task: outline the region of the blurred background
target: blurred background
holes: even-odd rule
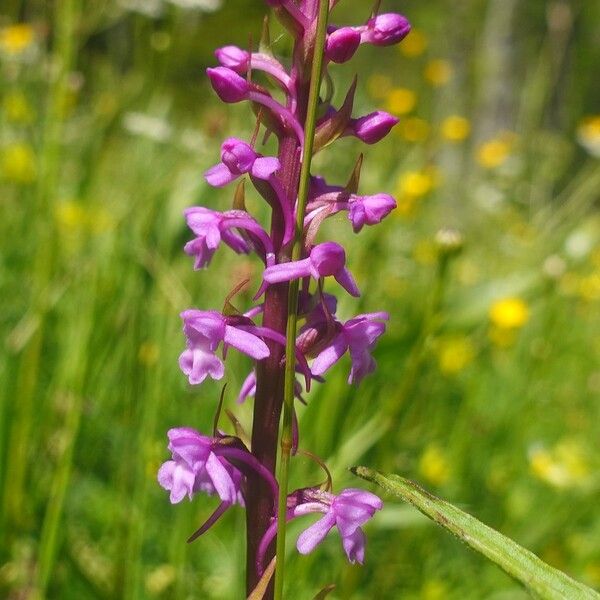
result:
[[[196,203],[220,210],[231,207],[232,190],[209,190],[201,174],[216,162],[224,136],[250,137],[254,124],[247,106],[221,106],[208,88],[203,70],[214,63],[213,48],[233,43],[246,47],[259,38],[266,3],[256,0],[3,0],[0,9],[0,474],[0,597],[11,599],[243,598],[244,513],[234,508],[200,540],[188,546],[184,541],[214,509],[216,500],[203,497],[173,507],[154,477],[167,456],[165,430],[182,424],[209,431],[221,384],[189,388],[176,363],[184,344],[178,313],[191,306],[219,309],[227,292],[245,276],[259,277],[258,263],[221,249],[207,272],[195,273],[181,248],[188,238],[181,210]],[[361,485],[346,469],[360,463],[410,477],[536,552],[545,560],[591,586],[600,588],[600,309],[600,4],[589,0],[429,0],[384,1],[381,9],[404,12],[415,28],[399,48],[361,49],[353,63],[332,69],[338,102],[356,71],[359,75],[356,115],[382,108],[402,118],[387,140],[366,152],[361,189],[394,193],[399,207],[381,226],[353,235],[344,215],[330,221],[325,232],[348,245],[349,263],[365,295],[358,301],[342,301],[340,316],[387,309],[393,318],[376,351],[378,370],[357,389],[346,386],[349,362],[342,360],[299,412],[303,446],[327,460],[337,488]],[[335,534],[308,557],[300,557],[289,543],[289,598],[310,599],[329,582],[338,586],[333,599],[518,599],[526,596],[513,581],[406,506],[390,501],[369,527],[366,567],[346,565]],[[362,146],[347,138],[319,156],[315,167],[333,183],[345,183]],[[227,363],[228,405],[248,427],[251,407],[234,404],[250,363],[232,352]],[[347,0],[336,9],[337,22],[357,24],[368,18],[371,2]],[[294,483],[304,485],[322,478],[315,464],[299,457],[293,463]],[[274,50],[286,57],[290,42],[272,22]],[[249,208],[264,217],[258,198],[249,197]],[[250,306],[250,291],[237,297],[238,306]]]

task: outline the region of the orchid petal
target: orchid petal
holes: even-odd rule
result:
[[[332,512],[328,512],[319,520],[303,532],[302,532],[298,538],[296,546],[298,551],[302,554],[308,554],[313,551],[316,546],[321,543],[335,524],[335,517]]]
[[[204,176],[207,182],[214,187],[222,187],[234,181],[238,176],[232,173],[225,164],[219,163],[205,172]]]

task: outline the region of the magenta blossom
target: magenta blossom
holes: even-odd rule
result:
[[[170,492],[170,500],[173,504],[181,502],[186,495],[191,499],[195,493],[201,491],[210,495],[217,494],[222,501],[231,504],[235,503],[244,504],[241,489],[242,474],[225,460],[215,453],[218,449],[218,441],[202,435],[193,429],[189,428],[175,428],[169,430],[167,434],[169,439],[168,449],[172,454],[172,459],[164,463],[160,468],[158,474],[158,480],[161,486]]]
[[[410,23],[404,16],[396,13],[387,13],[378,15],[369,20],[366,26],[361,28],[361,42],[371,44],[377,46],[386,46],[395,44],[399,42],[407,36],[411,29]]]
[[[389,320],[389,315],[383,312],[359,315],[340,326],[339,333],[331,339],[329,345],[318,354],[311,367],[313,375],[322,375],[349,350],[352,365],[348,383],[359,383],[363,378],[374,370],[376,365],[375,361],[371,355],[371,351],[377,340],[385,332],[385,321]]]
[[[272,244],[269,236],[255,220],[246,211],[234,210],[221,213],[202,207],[191,207],[184,211],[188,226],[197,237],[186,244],[184,250],[187,254],[196,258],[194,266],[196,270],[207,266],[221,242],[225,243],[238,253],[248,253],[253,246],[260,247],[262,257],[268,264],[274,257]],[[233,229],[245,230],[249,239],[257,243],[252,245]]]
[[[352,563],[364,563],[365,539],[361,526],[373,517],[376,511],[383,507],[383,501],[374,494],[358,489],[350,488],[343,491],[337,496],[322,491],[318,494],[320,501],[307,503],[294,508],[294,516],[316,512],[325,513],[323,517],[300,535],[297,541],[297,549],[302,554],[307,554],[313,551],[316,546],[321,543],[332,528],[337,527],[342,539],[342,544],[348,560]]]
[[[264,157],[256,152],[249,144],[236,138],[229,138],[221,145],[221,162],[208,170],[205,174],[205,178],[210,185],[221,187],[230,183],[242,175],[248,173],[259,179],[268,180],[280,167],[279,159],[272,157]]]
[[[349,208],[349,218],[352,223],[354,232],[359,232],[364,225],[372,225],[379,224],[397,205],[393,197],[387,194],[382,193],[369,196],[360,196],[352,195],[349,200],[348,204]]]
[[[241,49],[235,46],[226,46],[215,51],[216,58],[222,66],[233,70],[240,75],[246,75],[250,70],[255,71],[262,71],[275,79],[286,92],[290,92],[292,88],[292,82],[281,63],[271,56],[263,53],[252,53]]]
[[[184,332],[187,339],[187,347],[181,355],[179,361],[180,368],[188,377],[190,384],[194,385],[202,383],[209,374],[212,379],[219,380],[224,376],[224,365],[221,359],[215,353],[221,342],[228,346],[232,346],[256,360],[261,360],[269,356],[270,352],[266,344],[256,332],[260,331],[264,335],[265,328],[259,328],[253,325],[250,320],[244,320],[240,323],[235,323],[235,318],[229,318],[216,311],[203,311],[191,309],[184,311],[181,315],[184,322]]]
[[[366,225],[372,226],[380,223],[397,205],[393,197],[388,194],[379,194],[364,196],[349,193],[341,188],[329,187],[332,191],[326,192],[319,196],[313,197],[307,207],[307,214],[305,218],[305,226],[309,227],[312,237],[316,236],[316,231],[324,219],[342,211],[348,211],[348,217],[352,224],[354,232],[358,233]]]
[[[356,119],[351,119],[344,135],[351,135],[356,137],[365,143],[371,145],[377,143],[387,136],[390,131],[399,121],[399,119],[384,111],[377,111]]]
[[[383,502],[379,497],[372,493],[353,488],[346,489],[337,495],[315,488],[301,489],[288,496],[288,508],[286,517],[287,521],[312,513],[325,513],[322,518],[299,535],[297,542],[297,549],[302,554],[310,554],[335,526],[339,531],[345,553],[350,563],[364,563],[366,539],[361,526],[370,520],[378,510],[382,510]],[[276,521],[267,531],[261,542],[258,557],[258,571],[262,572],[264,555],[276,532]]]
[[[264,272],[263,277],[264,281],[270,284],[307,277],[312,277],[317,280],[323,277],[332,276],[353,296],[359,296],[360,292],[351,274],[345,266],[346,258],[344,249],[338,244],[334,242],[326,242],[313,247],[308,258],[295,262],[281,263],[267,268]]]
[[[293,131],[299,142],[303,143],[303,129],[300,123],[290,110],[280,104],[269,95],[257,90],[257,86],[249,83],[231,68],[219,66],[214,68],[208,68],[207,72],[213,88],[222,101],[228,103],[236,103],[248,100],[260,104],[285,126]]]
[[[344,27],[330,31],[327,38],[325,51],[327,58],[333,62],[340,64],[346,62],[351,59],[360,45],[361,41],[361,33],[350,27]]]

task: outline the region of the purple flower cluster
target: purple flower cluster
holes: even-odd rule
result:
[[[345,249],[335,241],[317,241],[323,220],[345,211],[354,232],[379,224],[397,205],[389,194],[359,195],[356,188],[362,159],[348,186],[332,185],[316,175],[311,177],[302,233],[303,253],[299,261],[290,259],[298,208],[298,186],[300,166],[304,157],[304,132],[311,61],[315,40],[318,0],[266,0],[296,41],[289,68],[269,54],[226,45],[215,52],[219,65],[206,71],[217,96],[225,103],[249,102],[257,116],[257,127],[251,143],[232,137],[222,143],[220,162],[206,171],[205,178],[210,186],[223,187],[246,176],[272,210],[271,224],[262,224],[247,211],[238,186],[233,209],[221,212],[202,207],[187,208],[184,216],[194,237],[185,246],[185,252],[194,258],[194,269],[206,268],[222,242],[238,254],[256,254],[264,266],[254,299],[257,303],[245,312],[188,309],[181,314],[187,344],[178,361],[190,384],[198,385],[208,377],[218,381],[225,376],[224,355],[231,346],[256,362],[239,393],[239,401],[255,396],[252,449],[239,438],[214,431],[210,438],[188,428],[170,429],[168,436],[172,459],[163,464],[158,475],[159,484],[169,492],[172,504],[201,492],[218,496],[222,503],[193,537],[202,534],[231,504],[250,505],[257,476],[274,497],[269,514],[262,516],[263,528],[254,558],[260,575],[276,532],[277,484],[272,474],[273,461],[265,465],[253,442],[261,437],[261,401],[280,377],[285,365],[282,358],[285,345],[285,318],[274,318],[286,310],[275,290],[286,292],[289,281],[299,280],[298,319],[301,323],[296,340],[296,369],[305,382],[296,381],[296,397],[301,400],[313,381],[324,382],[323,376],[347,353],[351,361],[349,383],[357,384],[377,366],[371,353],[389,318],[386,312],[361,314],[347,320],[337,317],[337,299],[322,288],[339,286],[354,298],[361,293],[348,267]],[[303,554],[312,551],[334,527],[338,529],[346,555],[351,562],[363,562],[365,541],[361,527],[382,505],[380,498],[368,492],[348,488],[335,497],[329,489],[304,488],[288,495],[288,520],[315,512],[325,515],[300,535],[296,548]],[[398,119],[380,110],[357,118],[352,114],[356,79],[339,108],[322,99],[316,126],[314,152],[318,152],[341,137],[351,136],[371,145],[386,137]],[[385,46],[400,42],[411,30],[408,21],[399,14],[374,15],[361,26],[328,27],[325,41],[324,68],[350,60],[361,44]],[[255,148],[260,127],[278,142],[278,156],[265,156]],[[283,397],[275,405],[275,435]],[[339,1],[330,0],[330,9]],[[266,364],[272,371],[265,375]]]

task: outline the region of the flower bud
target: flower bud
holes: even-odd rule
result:
[[[410,32],[411,26],[407,19],[402,15],[395,13],[388,13],[379,15],[369,20],[362,34],[362,42],[372,44],[378,46],[386,46],[395,44],[401,41]]]
[[[366,144],[375,144],[384,138],[399,121],[399,119],[383,111],[377,111],[360,118],[352,120],[349,127],[350,133],[358,138]]]
[[[361,43],[361,33],[350,27],[344,27],[333,31],[328,35],[325,53],[327,58],[332,61],[339,64],[346,62],[352,58]]]
[[[250,59],[250,53],[241,49],[236,46],[231,45],[220,48],[215,51],[215,55],[221,66],[231,69],[239,73],[244,73],[248,70]]]
[[[258,156],[251,146],[244,141],[233,138],[229,138],[222,144],[221,151],[221,159],[231,172],[237,174],[242,174],[250,171]]]
[[[234,103],[242,101],[246,99],[250,91],[250,87],[246,80],[230,68],[223,67],[207,68],[207,74],[211,81],[211,85],[221,100],[227,103]]]

